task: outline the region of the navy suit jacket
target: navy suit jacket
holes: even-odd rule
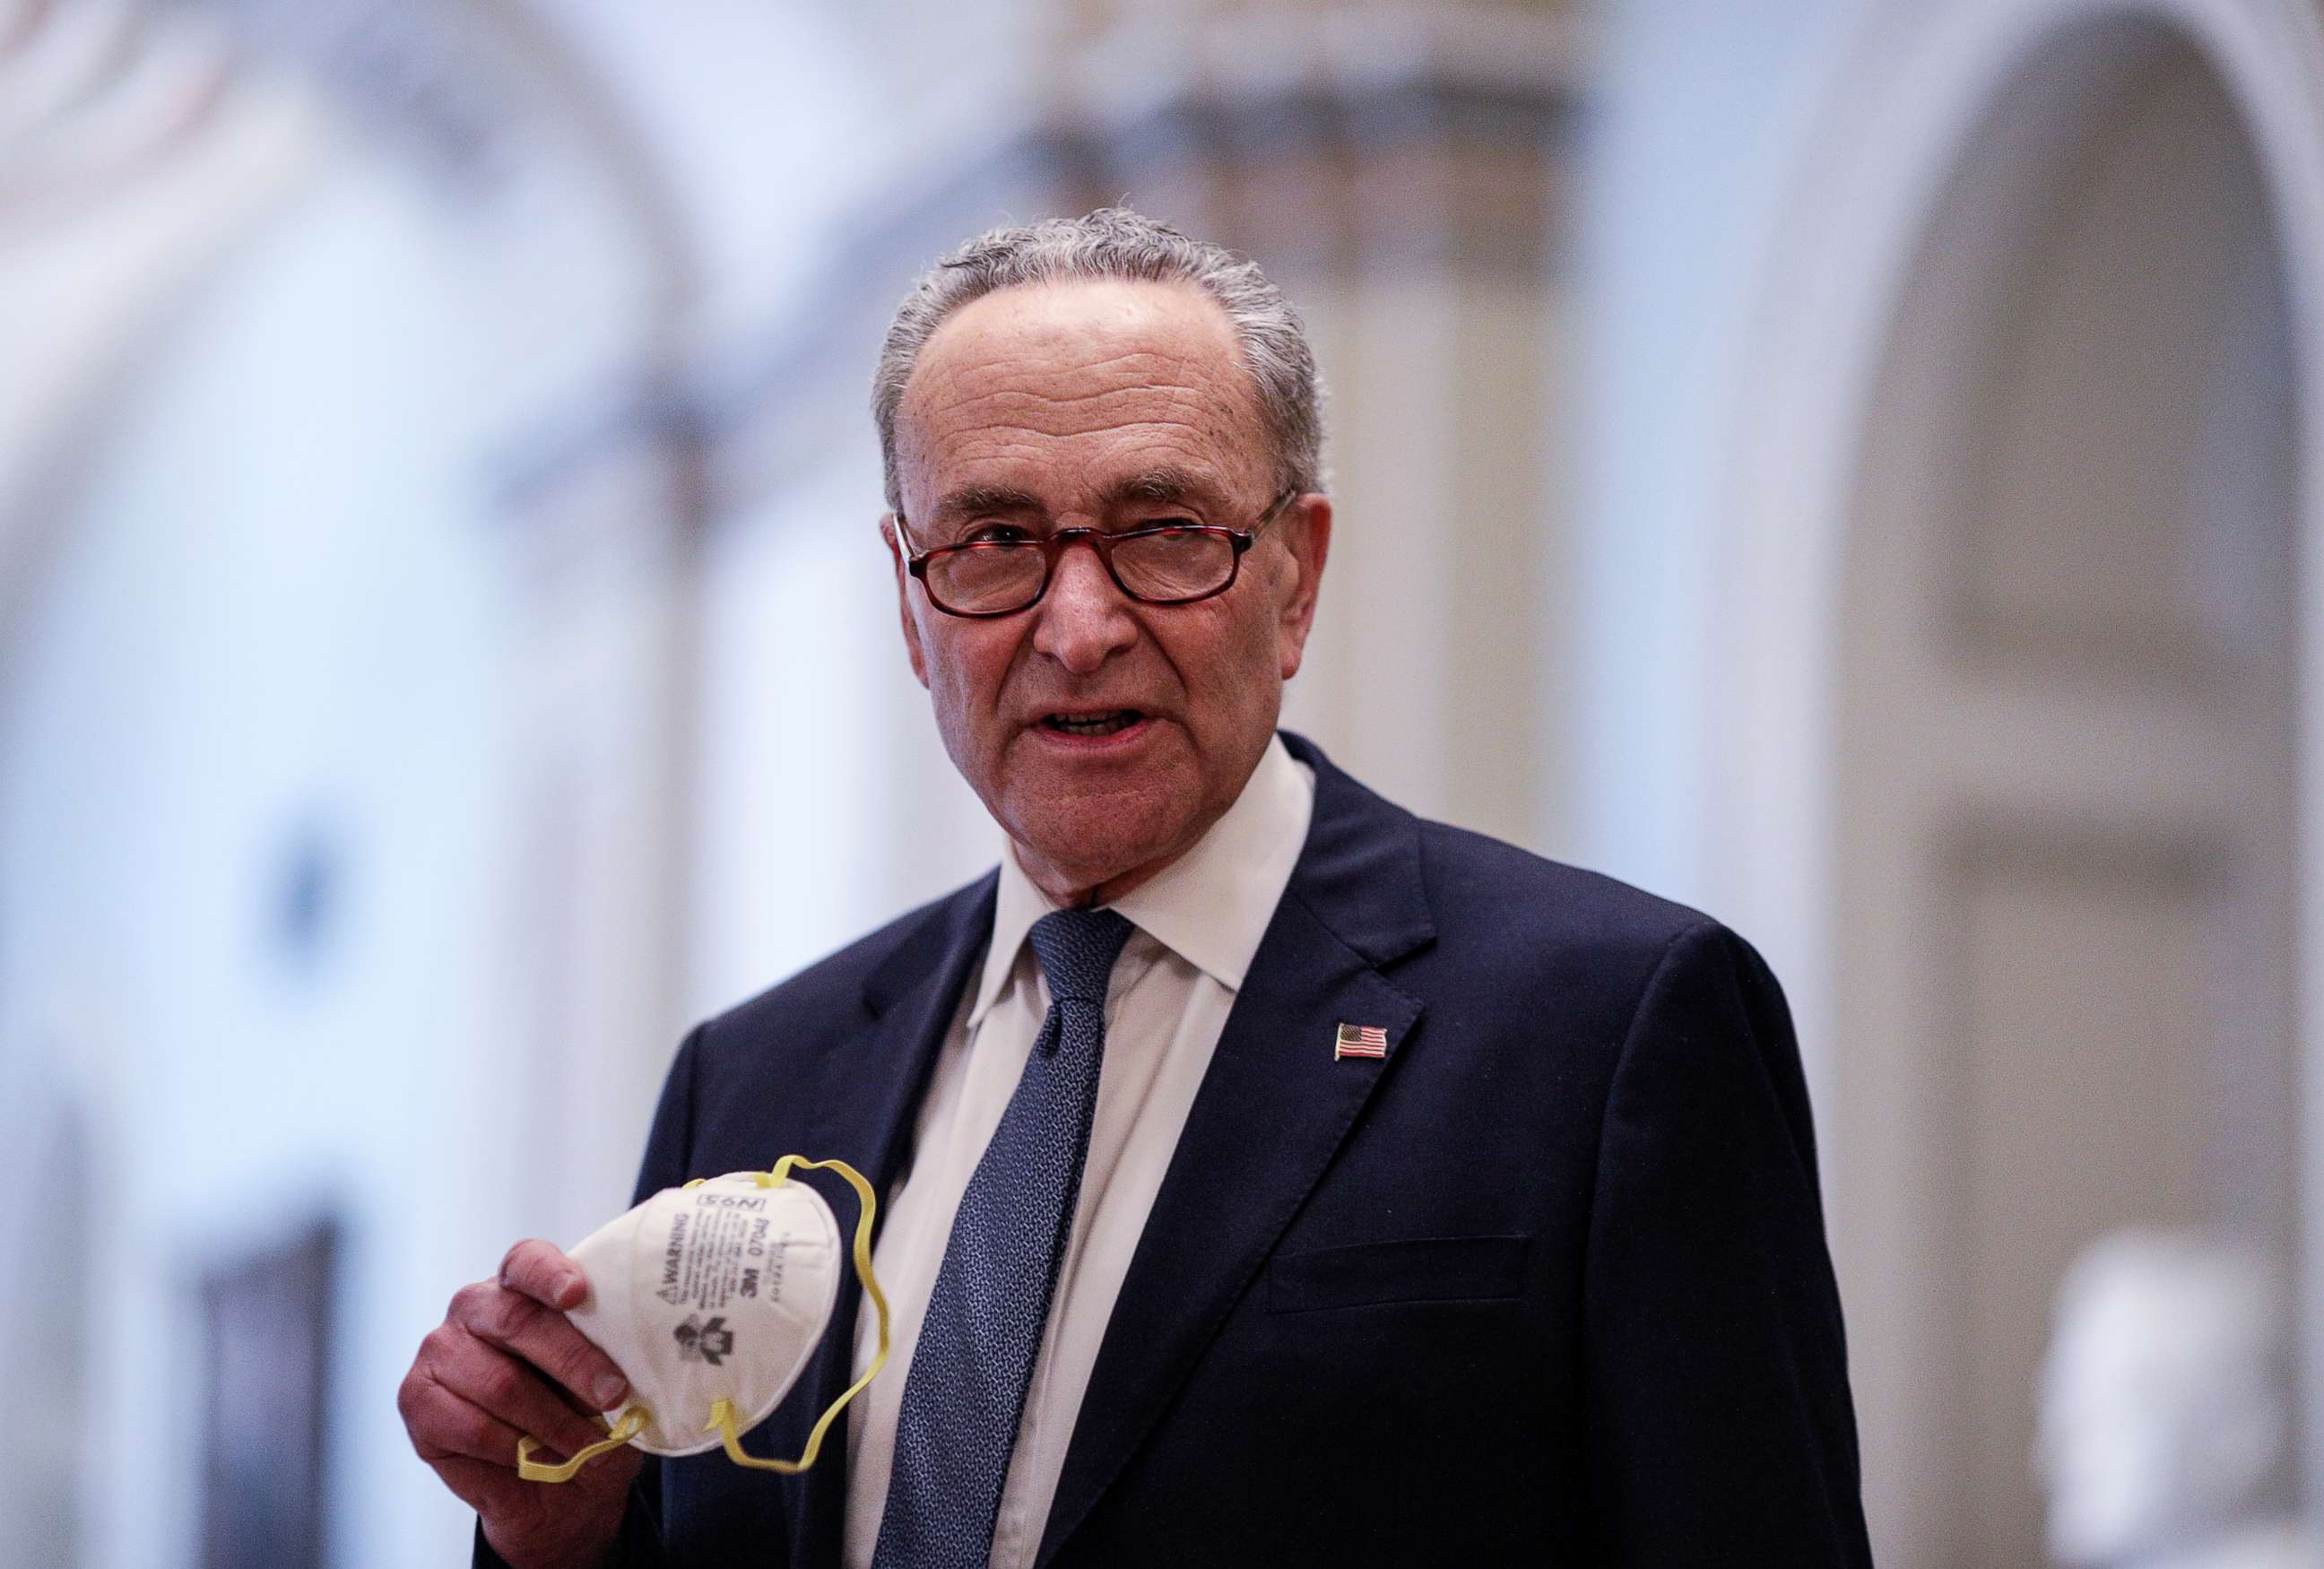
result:
[[[1297,737],[1285,739],[1317,775],[1310,836],[1229,1017],[1123,1285],[1082,1405],[1038,1556],[1047,1565],[1341,1564],[1868,1564],[1840,1307],[1822,1232],[1810,1107],[1780,988],[1748,944],[1699,914],[1477,835],[1421,820],[1363,789]],[[853,1162],[884,1192],[906,1158],[929,1070],[990,936],[996,879],[988,874],[691,1032],[678,1051],[651,1129],[639,1193],[799,1154]],[[624,1527],[626,1558],[638,1564],[836,1565],[844,1506],[846,1444],[834,1441],[803,1477],[744,1472],[718,1454],[648,1463]],[[816,1361],[747,1447],[795,1457],[815,1417],[845,1386],[860,1292],[850,1284]],[[1385,1058],[1333,1058],[1342,1021],[1383,1029]],[[835,1182],[825,1189],[844,1222],[855,1201]]]

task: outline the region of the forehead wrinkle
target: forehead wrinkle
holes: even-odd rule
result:
[[[1127,283],[1132,308],[1054,310],[1047,304],[1096,290],[1119,296],[1125,286],[1110,281],[1060,281],[1012,286],[970,302],[936,328],[908,379],[901,403],[923,413],[954,407],[989,389],[993,379],[1028,375],[1070,377],[1130,370],[1131,380],[1157,390],[1174,383],[1184,394],[1213,402],[1223,381],[1250,416],[1265,425],[1258,387],[1240,337],[1223,309],[1198,288],[1176,281]],[[1177,296],[1196,308],[1192,317],[1157,311],[1151,300],[1156,292]],[[971,384],[938,392],[936,383]]]
[[[945,490],[928,513],[932,518],[965,511],[1046,512],[1069,509],[1072,491],[1088,485],[1090,499],[1103,508],[1132,503],[1166,504],[1191,500],[1222,507],[1235,499],[1234,448],[1219,443],[1201,427],[1182,421],[1147,421],[1130,438],[1114,461],[1074,466],[1084,476],[1049,500],[1042,499],[1057,458],[1056,438],[1044,432],[1013,426],[1001,431],[989,427],[967,438],[933,443],[926,456],[941,466],[965,463],[985,470],[991,478],[965,481]],[[1029,485],[1022,475],[1027,465],[1044,477]]]
[[[1017,355],[1005,343],[987,346],[974,358],[962,358],[963,351],[924,358],[925,376],[916,374],[907,388],[906,403],[918,403],[922,417],[973,411],[981,402],[1014,396],[1054,405],[1069,405],[1120,394],[1158,394],[1175,399],[1215,400],[1217,382],[1249,383],[1237,355],[1224,359],[1143,345],[1061,365],[1038,363],[1043,356]],[[1094,388],[1073,386],[1092,380],[1103,383]],[[1062,382],[1068,390],[1054,390]]]
[[[971,357],[956,340],[947,343],[940,335],[923,353],[923,365],[933,359],[941,370],[957,376],[1017,374],[1028,360],[1040,362],[1041,374],[1058,375],[1095,375],[1127,371],[1139,380],[1153,379],[1158,372],[1166,379],[1247,375],[1239,349],[1231,336],[1214,344],[1180,347],[1148,340],[1115,345],[1103,341],[1112,335],[1077,325],[1044,322],[995,333],[996,341],[979,346],[982,352]]]
[[[1197,419],[1150,418],[1091,430],[1054,430],[1035,423],[990,423],[969,430],[941,433],[923,440],[924,450],[951,461],[1020,458],[1035,462],[1051,461],[1060,453],[1084,449],[1083,440],[1119,444],[1132,454],[1155,453],[1132,472],[1176,470],[1182,475],[1199,475],[1215,466],[1200,455],[1213,448],[1224,454],[1240,451],[1231,431],[1221,431],[1214,421]],[[1017,483],[997,476],[990,484]]]
[[[1130,398],[1163,400],[1168,405],[1204,405],[1206,401],[1200,387],[1165,381],[1126,385],[1116,383],[1093,388],[1063,391],[1016,383],[989,388],[964,387],[940,402],[932,388],[930,406],[918,412],[923,420],[943,416],[1009,423],[1009,411],[1023,405],[1040,410],[1067,411],[1104,406],[1108,401]]]
[[[1248,460],[1264,461],[1269,437],[1237,343],[1222,329],[1217,353],[1208,345],[1105,344],[1103,334],[1077,329],[1071,336],[1093,355],[1075,364],[1051,365],[1036,332],[1020,332],[964,343],[933,344],[908,386],[898,432],[899,452],[912,464],[933,464],[936,472],[966,461],[983,470],[994,485],[1025,489],[1027,481],[1014,471],[1020,457],[1045,467],[1065,457],[1056,442],[1121,442],[1125,461],[1103,467],[1176,467],[1194,475],[1216,473],[1207,489],[1222,504],[1240,487],[1230,482]],[[1171,501],[1169,494],[1136,498]],[[1047,493],[1047,475],[1034,489]],[[1030,350],[1011,354],[1012,341]],[[1119,500],[1118,483],[1105,494]]]

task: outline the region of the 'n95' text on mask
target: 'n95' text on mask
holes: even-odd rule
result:
[[[609,1435],[554,1466],[533,1460],[534,1439],[519,1440],[519,1472],[527,1481],[564,1481],[595,1456],[627,1442],[654,1455],[682,1456],[722,1446],[737,1464],[789,1473],[812,1465],[831,1422],[886,1362],[890,1337],[889,1307],[872,1271],[869,1243],[877,1204],[866,1180],[846,1163],[786,1157],[770,1172],[740,1172],[659,1192],[581,1241],[569,1253],[588,1280],[587,1296],[567,1317],[617,1364],[632,1388],[622,1410],[607,1413]],[[832,1318],[847,1256],[833,1210],[814,1189],[788,1177],[792,1169],[831,1168],[853,1186],[862,1205],[853,1247],[853,1265],[878,1315],[878,1351],[863,1375],[821,1414],[798,1460],[761,1459],[742,1450],[739,1436],[771,1413],[804,1371]]]

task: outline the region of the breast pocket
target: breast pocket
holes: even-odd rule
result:
[[[1277,1314],[1384,1304],[1484,1300],[1514,1297],[1521,1293],[1529,1239],[1520,1235],[1394,1240],[1278,1254],[1268,1263],[1267,1310]]]

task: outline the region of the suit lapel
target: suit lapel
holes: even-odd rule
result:
[[[991,874],[945,901],[864,983],[864,1002],[874,1020],[862,1033],[829,1052],[816,1096],[810,1143],[801,1152],[816,1159],[842,1158],[857,1167],[884,1201],[908,1148],[923,1090],[992,923],[996,878]],[[793,1481],[791,1563],[798,1569],[820,1568],[840,1562],[847,1484],[847,1419],[844,1415],[828,1435],[817,1463]],[[771,1428],[782,1442],[752,1446],[755,1452],[797,1455],[814,1420],[852,1382],[852,1361],[861,1288],[850,1274],[843,1286],[830,1324],[802,1384],[812,1398],[794,1389]],[[855,1201],[849,1190],[818,1172],[800,1176],[819,1184],[849,1232]]]
[[[1079,1413],[1037,1561],[1047,1566],[1143,1440],[1314,1186],[1416,1020],[1423,1004],[1379,974],[1380,968],[1434,937],[1421,877],[1417,822],[1341,774],[1309,743],[1286,734],[1292,752],[1316,770],[1317,797],[1306,844],[1227,1020],[1118,1297]],[[1386,1057],[1334,1059],[1334,1039],[1341,1022],[1382,1028],[1388,1043]]]

